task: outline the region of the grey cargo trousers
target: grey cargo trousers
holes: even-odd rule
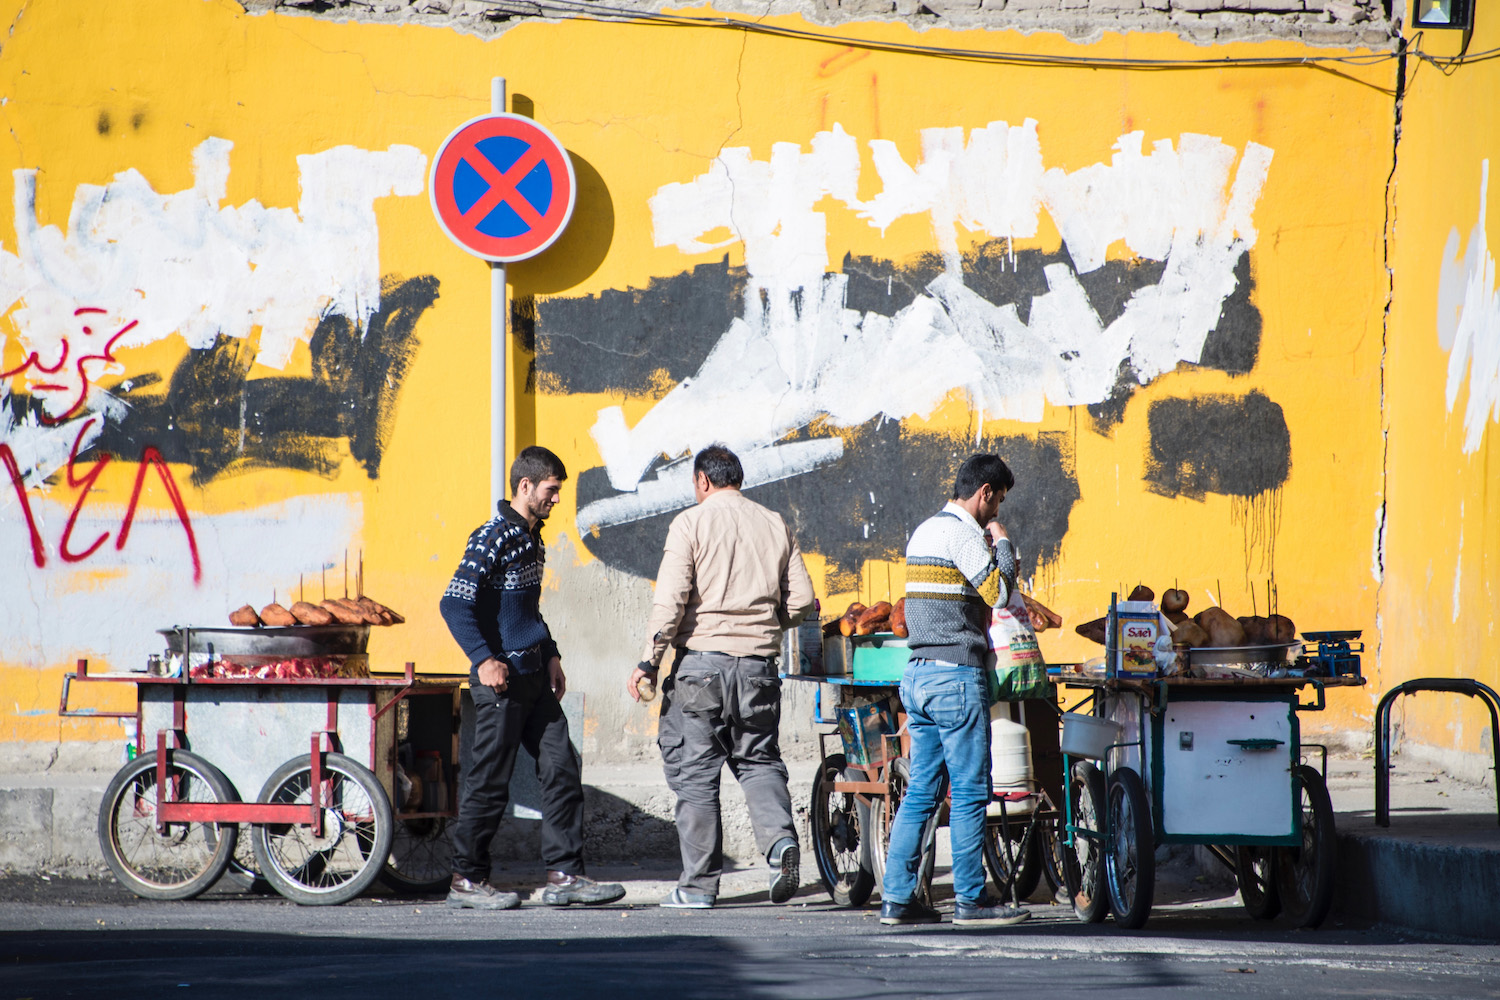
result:
[[[764,857],[780,839],[797,837],[788,788],[788,773],[779,752],[780,684],[773,659],[682,651],[664,685],[658,739],[667,783],[677,797],[676,819],[683,865],[680,887],[717,896],[723,865],[719,796],[722,767],[726,762],[743,789],[760,853]]]

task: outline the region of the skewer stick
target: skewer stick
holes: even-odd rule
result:
[[[322,599],[326,601],[327,600],[326,587],[326,566],[322,566],[320,569],[320,576],[322,583]]]
[[[305,601],[305,592],[304,587],[303,574],[299,571],[299,601]]]
[[[1252,601],[1252,616],[1258,616],[1258,609],[1256,603],[1255,589],[1252,584],[1250,590],[1250,594]],[[1269,598],[1268,600],[1268,609],[1269,607]]]
[[[364,597],[363,572],[363,559],[362,548],[358,553],[357,586],[357,597]]]
[[[348,599],[348,558],[347,547],[344,554],[343,572],[344,582],[344,598]]]

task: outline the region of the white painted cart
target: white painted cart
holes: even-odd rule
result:
[[[1064,785],[1068,811],[1064,874],[1079,919],[1094,923],[1112,912],[1118,925],[1136,929],[1146,922],[1154,899],[1154,847],[1167,843],[1204,844],[1236,874],[1244,904],[1253,917],[1267,919],[1283,913],[1296,927],[1315,927],[1327,916],[1332,900],[1336,838],[1333,813],[1325,783],[1326,747],[1301,743],[1298,713],[1323,709],[1325,688],[1363,685],[1359,676],[1211,680],[1182,677],[1153,680],[1068,678],[1065,686],[1090,690],[1085,702],[1094,716],[1119,726],[1113,742],[1087,757],[1067,756]],[[1321,751],[1322,768],[1308,765],[1309,750]],[[1299,700],[1307,688],[1316,695],[1310,704]]]

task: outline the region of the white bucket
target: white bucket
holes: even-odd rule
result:
[[[1122,730],[1118,724],[1102,718],[1076,713],[1062,713],[1061,751],[1065,754],[1093,758],[1102,758],[1109,746],[1118,743]]]

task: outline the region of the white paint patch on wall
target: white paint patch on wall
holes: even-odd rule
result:
[[[227,612],[247,602],[259,607],[271,601],[273,588],[284,588],[302,572],[315,581],[324,566],[339,565],[363,521],[362,501],[357,494],[324,494],[227,514],[199,515],[192,520],[202,563],[202,583],[194,587],[187,538],[173,511],[140,509],[124,548],[116,553],[113,542],[124,508],[90,504],[79,517],[74,537],[87,541],[110,531],[110,565],[102,570],[86,563],[76,570],[60,562],[34,568],[24,525],[4,524],[0,540],[0,627],[6,664],[38,667],[104,655],[116,668],[143,663],[147,653],[162,651],[162,640],[153,630],[177,624],[227,624]],[[30,503],[43,534],[54,539],[70,515],[70,506],[35,496]],[[285,605],[298,598],[282,589],[276,595]],[[322,595],[309,589],[309,596],[319,600]]]
[[[654,479],[641,482],[636,491],[592,502],[578,511],[577,523],[581,532],[623,524],[691,506],[695,501],[691,462],[683,460],[660,470]],[[787,443],[748,452],[742,462],[744,477],[743,488],[748,489],[800,475],[836,461],[844,455],[843,439],[834,437]]]
[[[675,457],[719,440],[741,453],[769,446],[820,417],[845,428],[878,417],[927,416],[955,390],[964,390],[981,417],[1037,421],[1047,404],[1070,406],[1102,402],[1110,394],[1122,361],[1128,360],[1143,384],[1184,361],[1196,362],[1235,283],[1234,266],[1258,237],[1251,218],[1269,169],[1272,150],[1250,142],[1241,155],[1214,137],[1187,134],[1142,152],[1143,132],[1120,137],[1112,160],[1075,171],[1045,170],[1035,120],[1018,126],[997,121],[964,137],[961,129],[924,129],[921,162],[910,168],[890,142],[869,143],[884,189],[866,203],[857,198],[860,164],[855,140],[839,126],[813,137],[810,153],[793,143],[777,143],[768,161],[755,161],[747,148],[727,149],[694,181],[664,185],[650,201],[655,242],[695,255],[742,241],[748,278],[743,308],[696,374],[675,387],[631,428],[620,407],[601,408],[592,432],[615,490],[634,491],[657,456]],[[845,308],[846,276],[828,273],[827,219],[815,206],[830,196],[882,231],[904,215],[927,213],[947,270],[893,318]],[[1042,206],[1051,214],[1078,269],[1059,262],[1044,269],[1049,291],[1032,299],[1028,323],[1021,321],[1015,304],[992,304],[963,283],[956,226],[1000,238],[1035,237]],[[1103,265],[1108,246],[1120,240],[1138,256],[1166,263],[1159,284],[1136,291],[1120,316],[1105,326],[1076,277]],[[731,239],[707,243],[703,236],[727,228]]]
[[[1460,237],[1457,227],[1452,228],[1441,258],[1437,310],[1437,330],[1440,345],[1450,352],[1446,389],[1446,406],[1451,415],[1467,373],[1468,397],[1464,412],[1463,451],[1468,454],[1478,450],[1489,422],[1500,417],[1500,291],[1497,287],[1495,256],[1489,251],[1485,226],[1490,161],[1486,158],[1481,165],[1479,214],[1463,257],[1458,256]]]
[[[219,334],[243,339],[259,328],[258,363],[282,369],[297,343],[309,337],[321,315],[344,314],[362,327],[380,306],[379,246],[374,200],[391,195],[416,196],[424,190],[426,158],[416,147],[395,145],[381,152],[343,146],[297,157],[302,193],[296,209],[266,207],[255,201],[225,206],[232,142],[212,137],[193,150],[194,186],[176,193],[157,193],[138,170],[126,170],[104,185],[80,185],[75,193],[66,231],[39,224],[36,213],[37,170],[15,170],[16,254],[0,249],[0,316],[8,312],[24,358],[35,353],[38,365],[49,368],[67,359],[54,374],[31,367],[23,375],[51,417],[64,416],[88,388],[76,362],[86,351],[101,352],[108,338],[134,321],[114,348],[140,346],[178,334],[193,348],[210,347]],[[102,358],[89,364],[88,379],[124,372],[122,366]],[[80,308],[103,311],[78,316]]]

